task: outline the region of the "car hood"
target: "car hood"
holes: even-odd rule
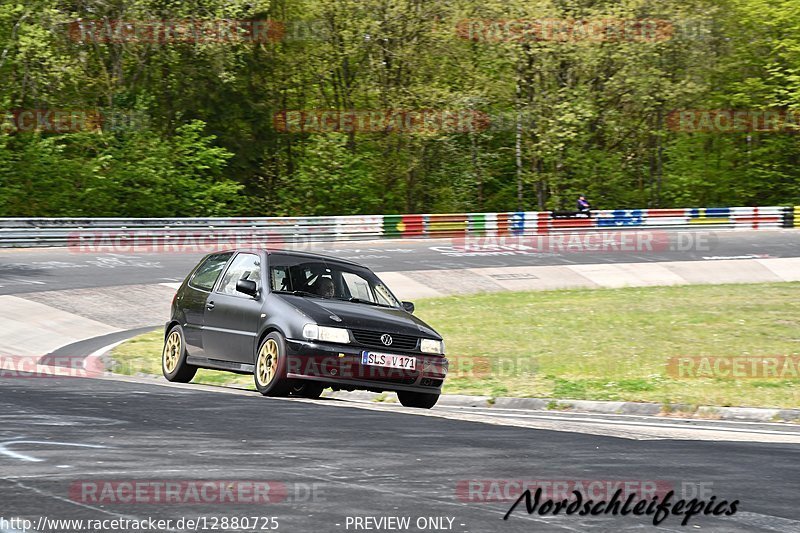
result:
[[[441,340],[441,336],[420,319],[399,308],[382,307],[359,303],[289,295],[276,295],[293,305],[320,325],[361,329],[416,336],[423,336]],[[342,322],[337,321],[332,315],[338,317]]]

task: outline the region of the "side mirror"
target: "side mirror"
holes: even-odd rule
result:
[[[241,279],[237,281],[236,288],[237,291],[248,295],[254,298],[258,296],[258,290],[256,281]]]
[[[403,300],[402,305],[405,311],[412,314],[414,313],[415,307],[414,303],[409,301],[404,301]]]

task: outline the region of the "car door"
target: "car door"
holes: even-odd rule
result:
[[[260,293],[263,287],[262,272],[262,258],[258,253],[240,252],[232,259],[213,292],[208,297],[204,315],[203,344],[207,358],[252,365],[254,361],[255,344],[262,311],[262,296],[255,298],[236,290],[236,283],[242,279],[255,281]]]
[[[191,275],[179,303],[185,319],[184,332],[188,352],[191,356],[204,357],[204,351],[202,335],[204,324],[204,316],[207,300],[220,274],[233,254],[231,251],[223,253],[212,254],[204,259]]]

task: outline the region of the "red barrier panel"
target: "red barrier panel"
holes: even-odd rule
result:
[[[550,221],[550,227],[553,229],[563,229],[586,228],[593,228],[597,227],[595,219],[587,218],[589,219],[579,219],[554,219]]]

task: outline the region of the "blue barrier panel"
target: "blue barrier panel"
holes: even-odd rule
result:
[[[520,235],[524,234],[525,224],[525,212],[517,212],[510,215],[509,226],[510,224],[511,233],[515,235]]]
[[[603,227],[637,226],[643,225],[645,211],[641,210],[615,210],[610,213],[612,216],[605,216],[597,218],[597,227]]]
[[[689,216],[692,218],[729,218],[731,215],[731,208],[692,208],[689,212]]]
[[[731,216],[731,212],[730,208],[706,208],[705,213],[707,217],[714,217],[727,218]]]

